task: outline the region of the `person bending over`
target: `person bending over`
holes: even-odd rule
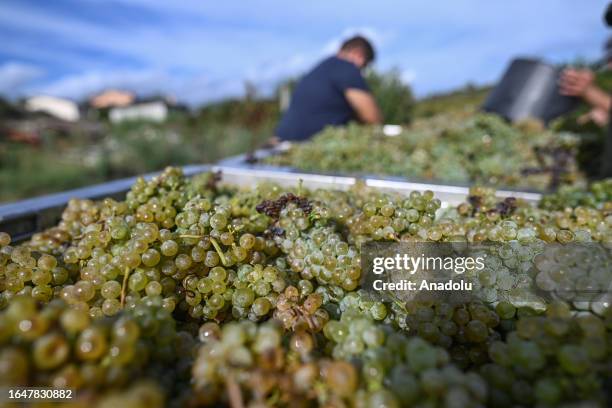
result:
[[[356,36],[345,41],[335,56],[328,57],[317,65],[300,80],[295,88],[288,108],[283,115],[276,129],[274,141],[305,141],[328,125],[343,125],[352,120],[357,120],[363,123],[372,124],[381,123],[382,119],[379,109],[367,85],[361,72],[374,58],[375,52],[370,42],[362,36]]]

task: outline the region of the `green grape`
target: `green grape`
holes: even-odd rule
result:
[[[255,296],[252,290],[248,288],[242,288],[236,290],[233,295],[232,299],[232,303],[239,307],[248,307],[253,303]]]
[[[118,298],[121,293],[121,285],[118,281],[111,280],[105,283],[104,283],[100,291],[101,296],[106,299],[111,299]]]
[[[75,350],[78,357],[83,361],[92,360],[96,360],[101,357],[107,350],[107,341],[100,329],[92,328],[86,328],[79,336],[75,345]]]
[[[271,302],[266,298],[264,297],[259,297],[253,302],[252,307],[253,312],[258,316],[265,316],[271,310],[272,306]]]
[[[172,257],[178,253],[179,247],[177,243],[175,241],[171,240],[167,240],[162,243],[162,244],[160,248],[161,254],[168,257]]]
[[[104,300],[104,301],[101,308],[104,315],[109,316],[113,316],[117,314],[118,314],[121,309],[121,305],[119,301],[117,299],[113,298],[112,299],[108,299]]]
[[[590,362],[586,350],[580,347],[571,345],[565,345],[560,348],[557,358],[562,368],[569,373],[576,375],[585,373],[588,369]]]
[[[149,281],[145,287],[145,291],[148,297],[149,296],[157,296],[161,294],[163,289],[162,284],[156,281],[151,281],[150,283]]]
[[[66,361],[70,352],[70,348],[67,340],[59,334],[51,333],[37,339],[33,346],[33,360],[36,367],[42,370],[49,370],[58,367]]]
[[[150,267],[157,265],[160,261],[161,257],[158,251],[152,248],[147,250],[142,254],[142,262],[145,266]]]
[[[0,232],[0,247],[5,247],[11,244],[11,238],[9,234],[5,232]]]
[[[2,384],[7,386],[24,384],[28,375],[29,369],[28,356],[25,351],[12,347],[4,347],[0,352],[0,381]]]

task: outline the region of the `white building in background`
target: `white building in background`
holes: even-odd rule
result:
[[[25,102],[25,109],[30,112],[43,112],[54,117],[65,121],[74,122],[79,121],[80,115],[78,105],[74,102],[67,99],[49,96],[40,95],[28,98]]]
[[[118,107],[112,108],[109,112],[109,118],[112,123],[117,123],[129,120],[146,120],[156,122],[161,122],[165,121],[168,115],[168,106],[165,102],[160,100],[161,101],[156,101],[133,104],[134,105],[123,107]]]

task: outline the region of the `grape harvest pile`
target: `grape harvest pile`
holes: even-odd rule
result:
[[[293,167],[305,171],[365,175],[387,175],[419,180],[431,180],[450,183],[475,183],[498,187],[515,187],[545,190],[566,184],[580,184],[584,179],[576,163],[576,155],[580,140],[578,136],[570,133],[555,133],[546,130],[534,123],[526,122],[513,127],[494,114],[476,114],[468,117],[460,116],[440,115],[417,122],[394,137],[384,136],[380,128],[356,125],[336,128],[328,127],[309,141],[292,145],[288,151],[264,160],[267,164]]]
[[[612,201],[612,179],[607,179],[594,182],[587,188],[583,188],[568,186],[563,186],[555,193],[544,196],[540,204],[540,207],[551,210],[561,210],[567,207],[576,207],[580,206],[594,208],[603,208],[608,203]]]
[[[289,189],[266,183],[244,190],[220,183],[216,175],[204,174],[187,179],[178,168],[169,168],[151,180],[138,179],[123,200],[71,200],[57,225],[16,244],[7,233],[0,233],[0,387],[51,387],[75,390],[74,398],[50,406],[139,408],[220,406],[239,407],[482,407],[605,407],[612,403],[612,312],[610,246],[612,239],[612,179],[584,189],[547,197],[538,207],[512,198],[498,199],[491,188],[473,187],[467,201],[456,207],[444,207],[431,191],[397,195],[357,186],[348,191],[307,190],[300,185]],[[487,258],[486,269],[473,275],[477,295],[458,303],[442,298],[405,300],[374,294],[362,288],[361,246],[373,242],[430,242],[497,243],[498,256]],[[603,254],[587,262],[591,272],[576,275],[578,262],[562,264],[569,256],[543,248],[554,243],[599,244]],[[583,287],[596,290],[586,297],[575,294]],[[21,406],[6,400],[3,406]]]

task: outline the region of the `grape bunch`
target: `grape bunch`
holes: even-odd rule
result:
[[[315,280],[318,284],[327,286],[332,285],[341,287],[349,292],[357,287],[361,273],[360,260],[357,248],[348,244],[344,238],[337,232],[335,226],[327,220],[327,209],[322,206],[313,211],[313,205],[305,199],[291,195],[289,202],[285,196],[275,202],[264,202],[259,209],[277,220],[270,230],[276,244],[287,255],[286,260],[289,268],[295,273],[299,274],[301,280]]]
[[[397,406],[425,401],[434,406],[450,406],[479,407],[486,398],[487,392],[484,380],[477,374],[473,372],[465,374],[458,367],[451,363],[449,353],[441,347],[437,347],[420,337],[410,337],[404,332],[398,332],[389,326],[377,324],[374,320],[364,316],[356,309],[349,309],[343,313],[340,321],[332,320],[324,327],[324,333],[333,346],[331,354],[335,359],[359,362],[365,389],[376,394],[384,406]]]
[[[359,376],[355,367],[348,362],[332,360],[318,356],[315,349],[315,339],[306,331],[296,331],[286,341],[283,331],[273,323],[265,323],[259,326],[247,321],[229,323],[222,327],[212,323],[206,323],[200,329],[200,337],[203,342],[193,366],[194,391],[191,403],[198,405],[208,405],[219,400],[231,406],[256,406],[310,404],[318,403],[322,405],[337,406],[351,406],[356,403],[355,393],[359,386]]]
[[[559,406],[585,401],[594,406],[608,405],[612,309],[610,299],[610,243],[612,239],[612,217],[601,184],[592,187],[595,201],[558,198],[535,205],[510,198],[499,199],[491,188],[473,186],[465,203],[444,208],[433,192],[385,193],[359,185],[346,191],[311,190],[266,184],[243,189],[219,183],[219,174],[185,178],[178,169],[168,169],[150,180],[138,179],[123,200],[71,200],[57,225],[18,243],[8,235],[0,232],[0,381],[2,386],[48,386],[75,389],[77,405],[153,407],[250,406],[403,407]],[[414,247],[423,244],[461,255],[484,256],[483,269],[467,268],[461,277],[474,284],[470,296],[449,296],[439,292],[404,297],[372,291],[365,280],[371,272],[363,261],[364,247],[392,245]],[[480,130],[496,125],[483,121]]]
[[[422,338],[433,344],[436,344],[448,350],[454,363],[463,369],[480,365],[488,361],[486,346],[490,342],[501,337],[497,330],[500,323],[500,318],[494,309],[489,308],[485,304],[474,301],[464,304],[455,305],[442,301],[432,302],[421,302],[417,300],[407,303],[405,314],[408,328],[417,333]]]
[[[179,359],[189,359],[193,344],[181,342],[182,334],[176,331],[176,323],[169,313],[158,304],[148,305],[140,304],[132,309],[112,318],[93,320],[85,310],[71,307],[59,299],[42,306],[32,297],[20,295],[14,297],[8,307],[1,312],[0,353],[1,383],[5,386],[50,386],[60,388],[98,390],[109,388],[118,388],[130,383],[135,375],[161,381],[164,377],[176,380],[183,374],[170,367]]]
[[[432,191],[427,190],[422,194],[415,191],[411,192],[408,198],[401,199],[387,195],[375,196],[361,206],[360,210],[348,219],[346,223],[355,242],[360,244],[369,240],[398,240],[409,237],[417,237],[421,239],[428,239],[437,240],[441,238],[441,232],[436,228],[431,228],[437,212],[442,203],[434,195]]]
[[[293,145],[286,152],[266,158],[264,162],[269,165],[291,167],[308,172],[337,174],[398,176],[412,180],[433,180],[449,183],[476,183],[499,187],[506,186],[545,190],[563,185],[576,185],[584,182],[584,176],[579,170],[576,159],[581,142],[580,138],[571,133],[548,131],[542,128],[535,129],[520,125],[512,126],[498,116],[491,114],[478,114],[467,117],[454,117],[450,115],[439,115],[416,122],[394,137],[385,137],[379,127],[353,124],[341,127],[328,127],[306,142]]]
[[[482,366],[480,370],[490,387],[490,404],[496,406],[533,405],[560,406],[571,401],[581,402],[595,406],[604,406],[608,397],[610,364],[608,343],[610,339],[610,314],[609,309],[603,319],[590,313],[573,315],[568,303],[557,301],[549,304],[544,315],[524,315],[517,320],[515,329],[507,334],[504,339],[490,343],[488,352],[492,362]]]
[[[548,194],[544,196],[539,204],[540,207],[549,210],[562,210],[566,208],[586,207],[593,208],[603,208],[609,211],[612,210],[612,178],[591,183],[588,188],[580,187],[564,186],[560,188],[554,193]]]

